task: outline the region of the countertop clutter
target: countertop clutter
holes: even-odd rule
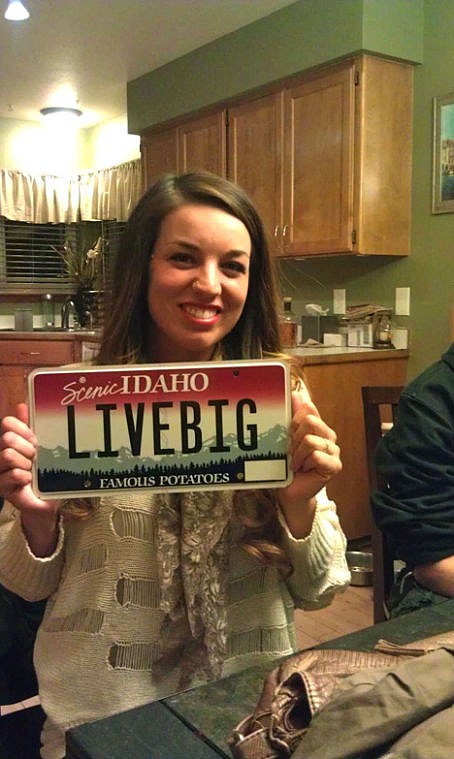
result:
[[[344,360],[349,361],[354,359],[367,361],[374,360],[378,358],[387,359],[399,357],[408,357],[410,351],[391,348],[387,349],[377,349],[370,347],[325,346],[307,346],[301,345],[294,348],[285,350],[290,355],[300,357],[304,364],[317,363],[324,361],[326,363],[339,362]]]
[[[93,330],[79,329],[69,330],[58,328],[47,330],[43,328],[35,328],[32,330],[19,331],[11,328],[0,329],[0,339],[37,340],[62,340],[87,339],[94,340],[99,338],[99,333]]]

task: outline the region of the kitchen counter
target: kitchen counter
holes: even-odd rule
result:
[[[338,363],[352,361],[366,361],[382,359],[408,358],[409,350],[386,349],[380,350],[372,348],[317,346],[305,346],[301,345],[293,349],[285,349],[287,354],[299,357],[303,365],[313,365],[321,363]],[[0,329],[0,339],[35,340],[59,340],[84,339],[95,341],[100,339],[100,331],[80,329],[70,330],[48,330],[36,328],[32,331],[17,331],[13,329]]]
[[[17,331],[13,329],[0,329],[0,340],[10,339],[19,340],[62,340],[87,339],[94,340],[99,339],[99,332],[81,329],[77,330],[66,330],[62,329],[48,330],[39,328],[28,331]]]
[[[353,361],[370,361],[408,358],[409,354],[408,349],[382,349],[351,347],[317,346],[298,346],[293,349],[286,349],[286,352],[290,355],[298,357],[303,365],[308,365],[350,362]]]

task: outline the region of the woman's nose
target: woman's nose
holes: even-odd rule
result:
[[[214,266],[208,266],[198,270],[196,279],[193,284],[194,291],[212,296],[221,292],[221,283],[218,269]]]

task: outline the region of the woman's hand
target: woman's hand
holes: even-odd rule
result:
[[[57,540],[58,501],[44,501],[36,496],[32,488],[32,463],[36,454],[36,437],[28,425],[28,410],[26,404],[17,404],[17,417],[7,416],[0,422],[0,494],[11,502],[21,513],[22,526],[30,547],[35,556],[43,557],[51,555],[55,548]]]
[[[293,392],[292,397],[293,416],[290,428],[291,442],[290,446],[291,464],[294,474],[294,480],[287,488],[278,490],[278,499],[290,530],[295,537],[299,538],[307,536],[311,529],[315,507],[315,496],[333,476],[341,471],[340,449],[336,443],[336,433],[322,420],[316,407],[309,398],[305,399],[299,392]]]

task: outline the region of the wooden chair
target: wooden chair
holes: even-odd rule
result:
[[[378,443],[386,430],[386,425],[391,425],[396,421],[398,402],[403,386],[370,386],[362,388],[362,397],[364,416],[368,473],[370,494],[379,487],[383,487],[385,483],[376,469],[375,462],[375,454]],[[394,580],[394,559],[386,536],[377,526],[373,519],[372,536],[372,546],[374,566],[373,571],[373,609],[374,623],[384,621],[387,617],[386,600]]]

